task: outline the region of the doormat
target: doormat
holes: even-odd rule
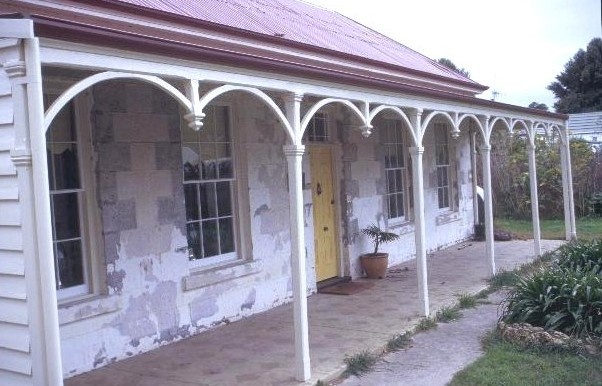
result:
[[[345,282],[319,289],[318,293],[326,294],[347,295],[352,295],[362,291],[366,289],[372,288],[375,284],[368,282],[355,282],[351,281],[349,282]]]

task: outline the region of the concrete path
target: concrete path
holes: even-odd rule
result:
[[[148,386],[157,385],[166,386],[217,385],[221,386],[300,385],[294,378],[293,308],[290,303],[247,318],[221,326],[200,334],[69,379],[65,382],[66,386]],[[344,370],[344,358],[364,350],[376,351],[383,348],[390,337],[413,328],[420,321],[416,261],[412,260],[390,269],[385,280],[372,280],[374,287],[350,296],[316,294],[308,297],[309,331],[312,378],[307,384],[314,385],[316,381],[332,379]],[[461,293],[475,293],[486,287],[487,267],[484,242],[468,242],[429,254],[427,262],[431,313],[444,306],[454,304]],[[512,241],[495,244],[497,266],[501,269],[511,269],[533,259],[533,241]],[[543,250],[558,248],[562,241],[543,241]],[[458,353],[454,351],[441,364],[451,360]],[[445,331],[449,326],[440,326],[440,331]],[[449,339],[456,337],[450,333]]]
[[[493,329],[498,319],[498,309],[504,295],[500,292],[490,295],[485,304],[480,304],[477,308],[464,310],[462,319],[448,323],[439,323],[436,329],[419,333],[414,336],[412,346],[405,350],[386,355],[376,366],[373,371],[359,378],[353,376],[339,384],[348,386],[406,385],[417,386],[442,386],[450,382],[455,373],[463,369],[482,355],[481,338]]]

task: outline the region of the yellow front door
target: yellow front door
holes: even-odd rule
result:
[[[309,150],[310,156],[311,178],[313,209],[314,231],[315,255],[316,274],[318,282],[338,275],[338,264],[337,231],[335,217],[335,194],[333,184],[332,161],[332,154],[330,148],[321,146],[312,146]]]

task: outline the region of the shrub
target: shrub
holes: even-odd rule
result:
[[[602,274],[602,240],[595,240],[590,242],[573,242],[563,245],[558,251],[559,256],[558,259],[557,264],[561,267],[580,270],[593,271],[598,274]]]
[[[366,373],[370,371],[378,361],[379,357],[378,355],[367,350],[365,350],[353,356],[346,357],[344,361],[347,366],[345,371],[346,375],[354,375],[359,377]]]
[[[437,312],[435,317],[436,321],[446,323],[455,320],[459,319],[461,317],[461,313],[459,311],[458,307],[444,307],[437,311]]]
[[[412,333],[407,331],[402,334],[394,335],[387,343],[386,350],[390,352],[397,351],[404,349],[410,346],[412,341]]]
[[[578,336],[592,334],[602,337],[602,278],[596,270],[590,270],[559,265],[537,271],[531,275],[520,279],[505,301],[506,307],[501,319],[508,322],[524,322],[547,329],[560,331],[570,335]]]
[[[475,308],[477,304],[477,297],[473,295],[465,293],[457,295],[456,295],[458,299],[458,306],[460,309]]]
[[[493,289],[498,289],[503,287],[514,286],[519,279],[519,276],[514,271],[509,271],[501,270],[489,279],[488,281],[490,285]]]
[[[437,327],[437,322],[435,318],[429,317],[423,317],[415,327],[415,331],[418,332],[422,331],[426,331]]]

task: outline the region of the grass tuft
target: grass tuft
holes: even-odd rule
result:
[[[509,271],[501,270],[488,280],[489,284],[492,289],[499,289],[505,287],[509,287],[513,286],[518,282],[519,278],[518,274],[513,271]]]
[[[386,350],[389,352],[398,351],[409,347],[412,341],[412,334],[407,331],[402,334],[396,335],[391,338],[387,343]]]
[[[466,293],[462,293],[462,294],[457,295],[458,301],[458,307],[461,309],[475,308],[477,304],[477,296]]]
[[[435,318],[427,317],[423,317],[416,326],[415,329],[416,332],[425,331],[436,328],[437,326],[437,322]]]
[[[442,308],[438,311],[437,312],[435,317],[436,321],[446,323],[459,319],[462,316],[460,312],[458,307],[455,307],[447,306]]]
[[[344,359],[344,363],[348,366],[345,371],[345,375],[354,375],[360,377],[364,374],[370,371],[378,361],[379,357],[378,355],[367,350],[361,352],[352,356],[349,356]]]

